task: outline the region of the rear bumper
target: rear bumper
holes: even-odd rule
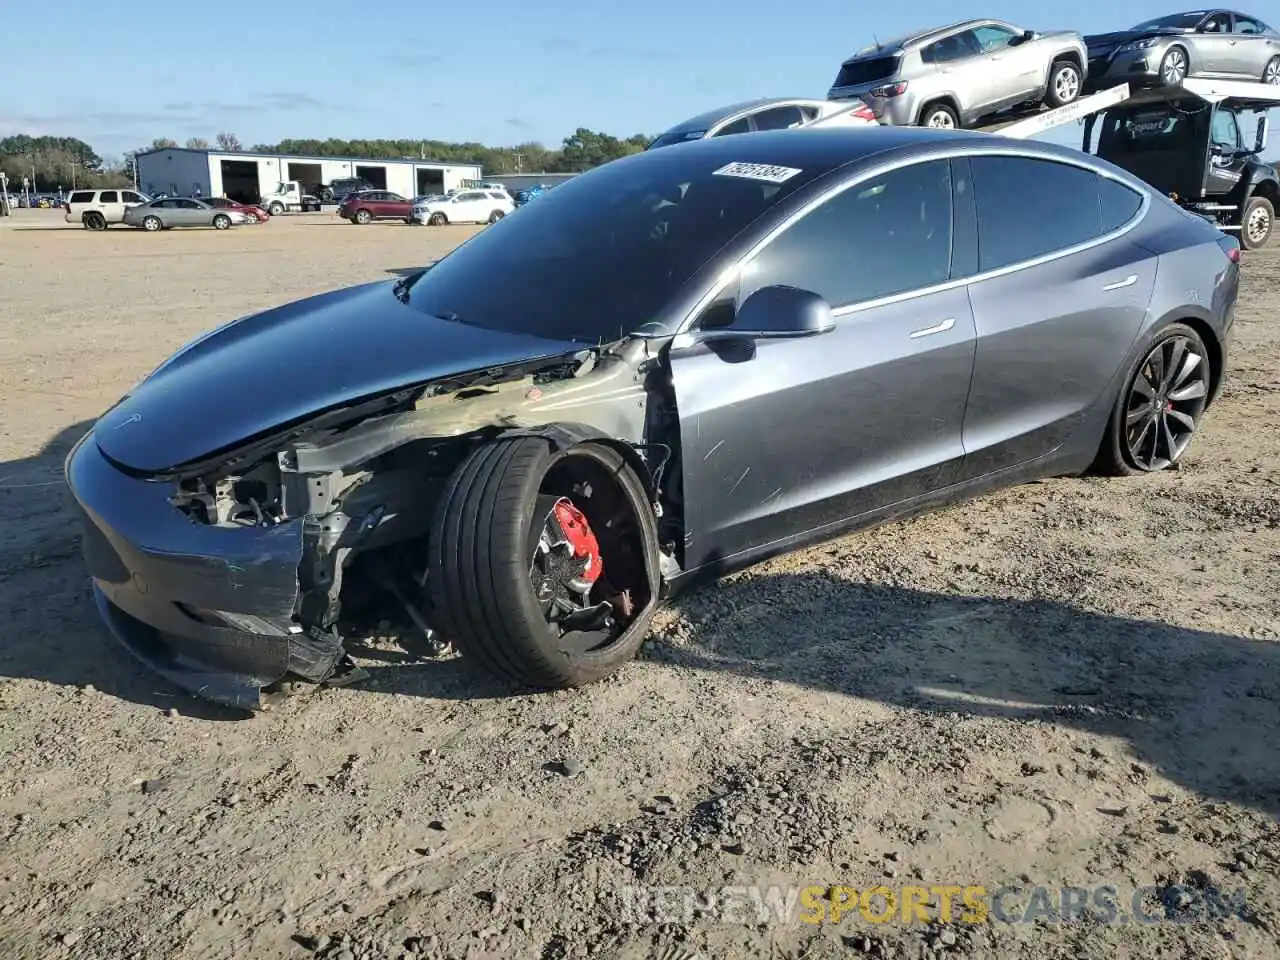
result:
[[[75,446],[66,462],[66,479],[81,513],[83,528],[82,548],[101,616],[115,638],[147,666],[186,690],[204,698],[245,709],[258,708],[262,688],[293,672],[321,679],[330,672],[342,648],[320,649],[291,622],[298,596],[298,566],[302,553],[302,522],[286,522],[273,527],[229,529],[206,526],[190,520],[169,503],[169,484],[135,479],[118,470],[101,454],[90,433]]]

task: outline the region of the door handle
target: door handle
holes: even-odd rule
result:
[[[1103,288],[1104,292],[1108,292],[1128,287],[1134,285],[1138,279],[1137,275],[1130,275],[1122,280],[1116,281],[1106,284]]]
[[[910,338],[914,339],[948,331],[954,327],[955,322],[954,318],[948,318],[933,326],[917,330],[910,333]]]

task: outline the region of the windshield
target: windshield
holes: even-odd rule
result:
[[[675,130],[664,133],[647,145],[646,149],[653,149],[685,142],[702,139],[708,132],[704,129],[696,130]]]
[[[1140,31],[1163,28],[1175,28],[1190,29],[1195,27],[1205,15],[1205,11],[1195,11],[1197,12],[1182,13],[1165,16],[1145,21],[1131,28],[1136,31]]]
[[[715,172],[725,168],[723,154],[695,149],[642,154],[605,164],[547,192],[539,201],[477,234],[400,291],[412,306],[425,313],[500,331],[594,344],[616,341],[630,333],[657,335],[670,331],[657,319],[673,296],[743,228],[826,170],[770,169],[781,172],[781,182]]]

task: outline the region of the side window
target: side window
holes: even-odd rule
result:
[[[386,199],[395,202],[406,202],[404,197],[394,193],[386,193]]]
[[[1234,21],[1234,32],[1238,34],[1247,34],[1251,35],[1263,33],[1265,28],[1257,21],[1247,17],[1237,14]]]
[[[114,204],[119,202],[117,191],[101,191],[99,202],[103,204]]]
[[[1130,221],[1138,212],[1141,207],[1143,198],[1138,192],[1118,182],[1105,177],[1098,177],[1099,198],[1102,218],[1102,229],[1104,233],[1117,229]]]
[[[739,292],[740,300],[764,285],[785,284],[811,290],[838,307],[912,291],[947,281],[950,273],[952,206],[950,162],[938,159],[901,168],[849,188],[812,211],[768,244],[744,270]]]
[[[1103,232],[1096,173],[1079,167],[1050,160],[997,156],[975,156],[970,158],[979,224],[979,271],[985,272],[1032,259],[1094,239]]]
[[[940,40],[925,49],[922,54],[923,59],[929,63],[947,63],[963,59],[980,52],[979,44],[972,31],[966,31]]]
[[[1240,146],[1239,130],[1235,115],[1227,110],[1219,109],[1214,112],[1211,130],[1211,142],[1232,151]]]
[[[122,191],[122,198],[124,203],[139,203],[143,202],[143,198],[138,194],[132,191]]]
[[[1003,27],[992,25],[987,25],[975,28],[972,32],[977,41],[982,53],[991,53],[1007,47],[1015,38],[1017,34]]]
[[[175,205],[182,209],[187,209],[194,210],[203,209],[202,205],[192,200],[186,199],[182,199],[175,201]]]
[[[786,129],[800,125],[805,121],[800,109],[796,106],[786,106],[763,111],[754,115],[755,127],[757,131],[775,130]]]
[[[1199,31],[1206,33],[1224,33],[1229,31],[1229,17],[1224,13],[1215,13],[1202,22]]]
[[[716,137],[750,132],[750,122],[749,118],[743,118],[720,129],[715,135]]]

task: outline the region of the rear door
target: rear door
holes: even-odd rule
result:
[[[812,338],[757,341],[743,349],[725,349],[709,342],[673,343],[671,360],[682,435],[681,452],[687,532],[685,562],[690,569],[786,539],[803,531],[838,527],[846,520],[948,484],[961,464],[963,415],[973,366],[974,326],[964,286],[948,286],[953,250],[950,160],[934,160],[903,167],[850,186],[795,222],[743,265],[739,279],[695,321],[695,326],[721,324],[756,288],[779,283],[820,293],[834,308],[836,329]],[[976,256],[972,237],[956,235],[954,248]]]
[[[1264,70],[1271,58],[1280,54],[1280,38],[1266,36],[1267,28],[1259,20],[1239,14],[1233,14],[1231,54],[1231,73],[1252,79],[1262,79]]]
[[[1094,404],[1106,399],[1108,387],[1139,332],[1154,286],[1157,258],[1121,236],[1143,208],[1143,194],[1068,162],[991,154],[972,156],[967,178],[976,201],[979,258],[968,291],[976,325],[977,346],[972,387],[964,420],[965,477],[981,476],[1051,455],[1080,429]]]

